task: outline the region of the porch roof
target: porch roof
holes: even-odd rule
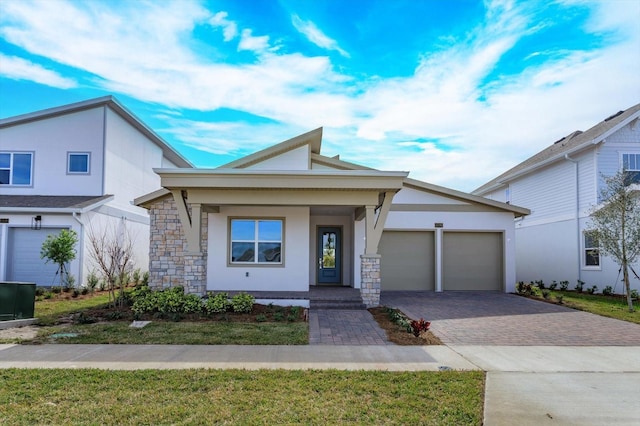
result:
[[[153,169],[161,178],[161,185],[168,189],[208,188],[213,189],[271,189],[362,190],[399,191],[402,187],[404,178],[408,176],[408,172],[396,171],[356,170],[316,170],[286,171],[231,169]]]

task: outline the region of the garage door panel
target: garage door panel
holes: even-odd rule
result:
[[[491,232],[444,232],[443,237],[443,290],[502,290],[503,276],[503,238],[501,233]]]
[[[434,275],[434,232],[384,231],[378,248],[381,255],[381,290],[434,290],[435,286]]]
[[[28,228],[10,228],[8,235],[8,261],[7,276],[9,281],[19,281],[34,282],[38,285],[44,285],[48,286],[59,283],[59,278],[55,276],[57,269],[57,265],[51,262],[46,263],[46,259],[40,259],[40,253],[41,247],[46,238],[50,234],[56,234],[60,232],[61,228],[46,228],[35,230]]]

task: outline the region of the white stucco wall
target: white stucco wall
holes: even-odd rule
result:
[[[270,158],[248,167],[246,169],[257,170],[308,170],[310,167],[310,152],[308,144],[286,152],[280,155]]]
[[[102,195],[103,133],[103,125],[104,107],[97,108],[35,121],[0,129],[0,151],[14,151],[33,152],[32,179],[32,186],[1,186],[0,194],[15,195]],[[90,152],[90,175],[67,175],[67,153],[71,152]]]
[[[151,169],[163,166],[163,154],[161,148],[147,138],[118,115],[111,110],[107,109],[106,146],[105,194],[115,194],[115,199],[109,204],[120,209],[145,215],[145,209],[131,205],[131,201],[135,198],[151,192],[160,189],[160,177]]]
[[[208,215],[208,233],[209,242],[207,264],[207,290],[239,290],[266,291],[307,291],[309,286],[309,230],[310,216],[308,207],[226,207],[222,206],[219,213],[212,213]],[[284,232],[284,265],[262,266],[245,265],[233,266],[228,266],[228,229],[230,217],[267,218],[284,218],[285,223]]]

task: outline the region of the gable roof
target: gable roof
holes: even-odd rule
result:
[[[310,145],[311,153],[319,154],[321,146],[323,128],[321,127],[290,139],[267,148],[218,167],[219,168],[245,168],[258,163],[282,154],[286,152],[305,145]]]
[[[584,132],[580,131],[575,131],[546,148],[473,191],[472,194],[482,195],[497,188],[515,178],[531,172],[539,168],[564,158],[565,155],[570,155],[591,146],[601,143],[605,138],[614,133],[632,121],[637,120],[640,116],[640,103],[625,110],[615,113]]]
[[[40,120],[96,108],[99,107],[108,107],[161,148],[164,156],[179,167],[193,168],[193,164],[180,154],[118,101],[115,97],[110,95],[84,101],[38,111],[7,118],[0,120],[0,129]]]

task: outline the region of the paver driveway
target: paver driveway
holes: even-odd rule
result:
[[[546,346],[550,345],[569,346],[640,346],[640,325],[604,317],[514,295],[494,292],[446,292],[442,293],[401,291],[403,292],[381,292],[381,304],[399,309],[412,318],[422,318],[432,322],[431,329],[445,344],[460,345]]]

